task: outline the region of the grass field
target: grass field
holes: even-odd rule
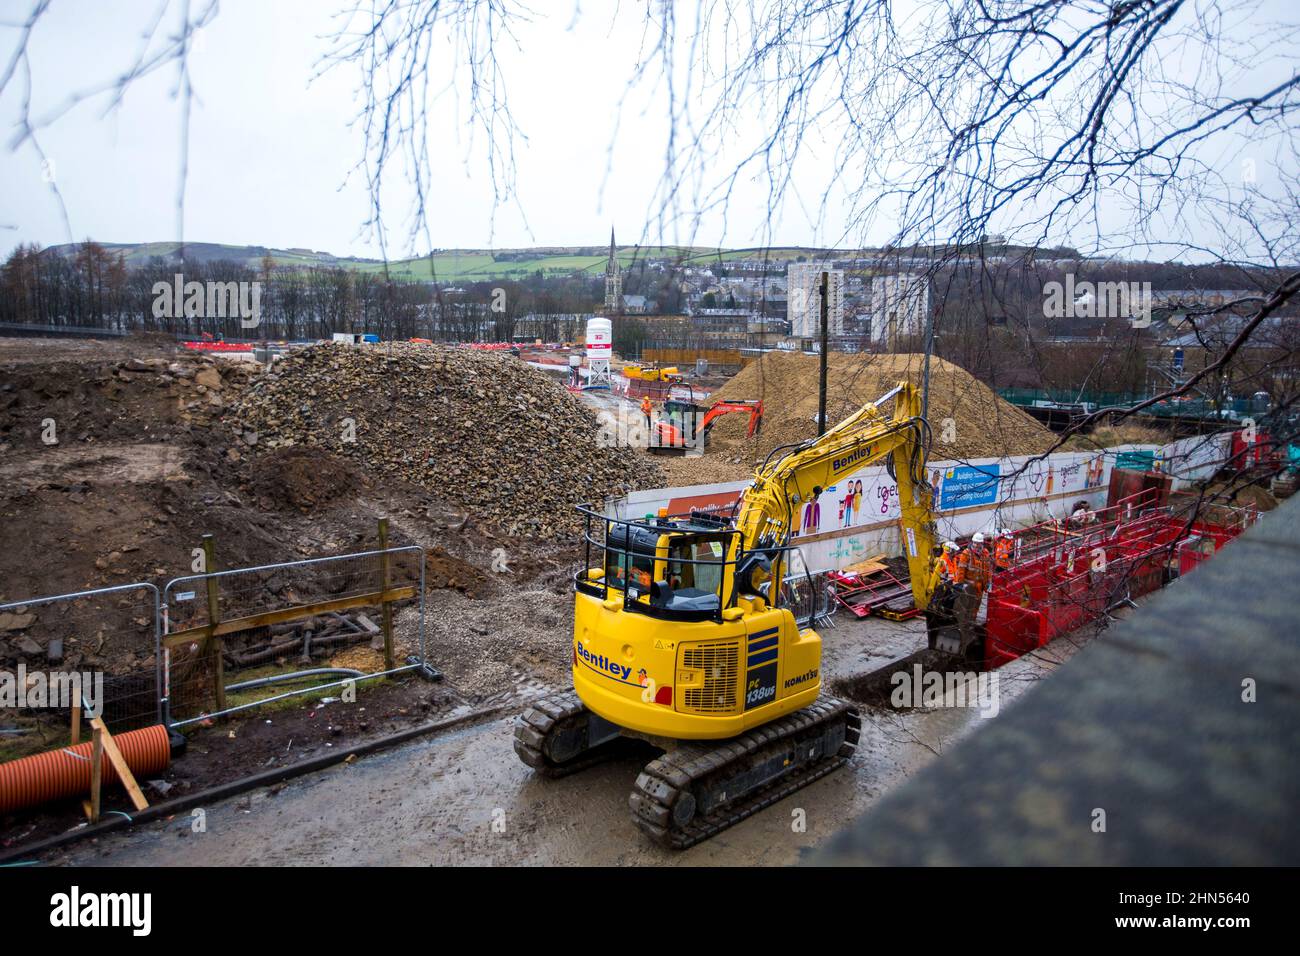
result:
[[[374,260],[332,256],[327,253],[305,249],[273,249],[265,247],[193,242],[186,244],[186,256],[204,261],[233,260],[257,269],[268,254],[278,267],[342,267],[370,273],[381,273],[386,269],[393,278],[411,281],[468,282],[524,278],[539,271],[549,277],[579,274],[601,275],[608,255],[597,247],[545,250],[513,249],[493,251],[487,250],[444,250],[421,258],[393,260],[386,264]],[[616,253],[623,269],[645,259],[668,260],[685,265],[706,266],[712,263],[733,261],[763,255],[763,249],[717,249],[674,247],[620,248]],[[179,242],[153,242],[136,244],[102,243],[110,253],[124,252],[128,263],[139,264],[152,257],[175,255]],[[773,262],[780,262],[813,254],[817,251],[793,247],[768,249],[766,253]],[[499,258],[523,254],[528,258]]]

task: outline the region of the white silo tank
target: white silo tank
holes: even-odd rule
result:
[[[588,359],[610,359],[612,354],[612,323],[608,318],[594,317],[588,320],[586,327],[586,352]]]
[[[611,381],[610,370],[610,362],[612,358],[612,323],[608,318],[594,317],[588,320],[586,326],[585,346],[588,366],[588,374],[587,383],[588,387],[603,385],[608,387]]]

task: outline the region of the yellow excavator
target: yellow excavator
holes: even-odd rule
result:
[[[801,629],[786,597],[792,535],[803,507],[850,473],[885,458],[898,485],[905,550],[917,607],[926,609],[931,595],[930,558],[934,535],[931,492],[924,475],[929,434],[915,386],[905,382],[817,438],[775,450],[757,471],[732,517],[700,513],[633,520],[613,519],[585,505],[587,560],[575,578],[576,602],[572,657],[574,691],[540,699],[516,720],[514,748],[523,762],[546,776],[565,776],[621,753],[635,741],[663,752],[640,772],[630,798],[633,821],[656,842],[672,848],[688,848],[845,764],[859,737],[859,713],[848,703],[822,695],[821,638],[810,626]],[[881,410],[892,399],[893,415]]]

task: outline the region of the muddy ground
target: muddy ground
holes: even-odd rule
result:
[[[431,658],[448,662],[444,685],[405,679],[374,690],[373,720],[340,720],[317,745],[380,736],[390,719],[403,726],[514,691],[523,668],[552,680],[560,673],[539,650],[568,644],[572,612],[568,581],[580,558],[571,542],[530,543],[511,538],[431,489],[371,473],[361,464],[319,449],[247,447],[222,420],[257,371],[248,362],[190,354],[164,338],[99,341],[0,339],[0,603],[142,581],[157,584],[194,572],[194,551],[206,533],[214,534],[217,569],[376,549],[378,518],[389,518],[391,545],[419,544],[426,550],[427,630]],[[0,614],[0,668],[100,670],[112,680],[151,682],[155,666],[151,613],[140,591],[91,601],[19,607]],[[274,754],[299,757],[321,722],[296,726],[289,711],[240,717],[217,729],[190,729],[219,759],[188,760],[162,787],[199,788],[263,769]],[[67,714],[0,713],[0,760],[59,746],[67,739]],[[37,838],[76,824],[80,812],[71,804],[0,818],[0,846]],[[319,664],[376,670],[383,657],[375,649],[357,645]],[[403,656],[416,648],[418,625],[413,603],[397,614],[398,651]],[[540,633],[535,620],[554,621],[555,630]],[[55,638],[64,641],[60,659],[51,657]]]
[[[192,812],[51,853],[46,863],[69,865],[228,865],[525,864],[780,865],[801,862],[836,830],[985,722],[978,709],[947,706],[901,710],[864,705],[863,736],[851,764],[705,843],[679,854],[660,849],[641,836],[629,819],[627,799],[641,760],[627,758],[557,781],[540,778],[518,761],[511,748],[511,716],[484,720],[279,785],[201,807],[204,832],[197,832]],[[827,677],[838,684],[916,652],[925,640],[919,624],[847,620],[825,631]],[[1077,637],[1005,666],[998,674],[998,702],[1002,712],[1077,650]]]
[[[571,575],[581,557],[571,544],[528,545],[442,500],[435,490],[383,479],[329,453],[242,448],[221,425],[221,413],[246,385],[250,372],[236,363],[185,355],[166,342],[98,343],[0,339],[0,601],[144,579],[158,581],[191,572],[192,551],[205,531],[216,535],[218,564],[224,568],[374,548],[378,517],[390,517],[394,544],[418,543],[427,549],[427,658],[446,675],[440,684],[407,677],[362,689],[356,702],[301,700],[189,731],[189,751],[147,788],[151,801],[184,794],[444,717],[504,707],[513,713],[533,697],[567,686],[572,625]],[[54,859],[69,863],[790,862],[982,721],[968,709],[892,710],[854,678],[915,653],[923,639],[918,624],[846,621],[826,632],[826,672],[833,688],[860,695],[867,704],[863,743],[850,771],[835,774],[704,846],[672,857],[650,847],[628,821],[626,801],[638,764],[624,760],[556,783],[535,779],[511,751],[509,719],[487,720],[209,808],[207,834],[191,834],[188,816],[71,849]],[[97,638],[68,627],[65,665],[147,675],[154,666],[148,628],[133,617],[121,632]],[[83,825],[75,800],[0,820],[0,845],[12,847]],[[1042,659],[1018,661],[998,674],[1005,704],[1075,650],[1062,640]],[[0,668],[33,658],[25,638],[43,647],[56,622],[38,619],[0,632]],[[410,606],[396,618],[399,652],[412,651],[419,624]],[[59,444],[47,445],[38,438],[45,416],[58,422]],[[790,830],[791,809],[807,810],[807,832]],[[120,793],[108,794],[106,809],[129,810]],[[347,666],[372,667],[354,658],[375,649],[350,649]]]

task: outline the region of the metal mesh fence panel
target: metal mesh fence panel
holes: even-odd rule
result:
[[[170,721],[178,724],[252,706],[271,698],[317,691],[322,684],[424,663],[423,581],[424,553],[415,546],[201,574],[173,580],[164,588],[164,697]],[[397,623],[399,610],[413,605],[419,609],[412,626]]]
[[[84,718],[100,715],[111,733],[152,725],[160,720],[158,656],[159,592],[153,584],[136,583],[0,604],[0,753],[7,759],[67,744],[71,738],[73,709],[83,700],[87,706],[79,735],[83,741],[87,736]]]

